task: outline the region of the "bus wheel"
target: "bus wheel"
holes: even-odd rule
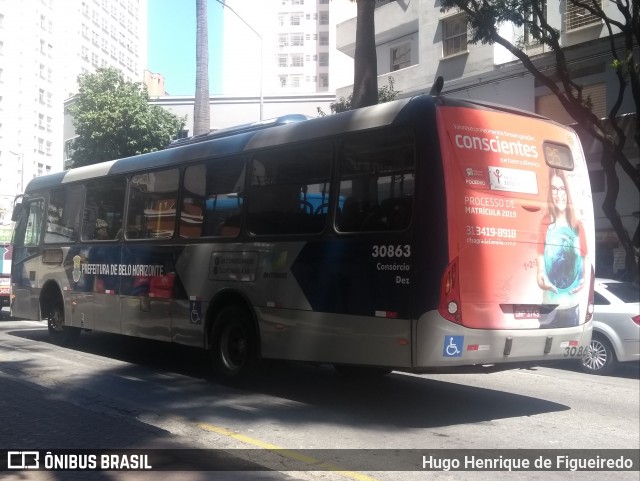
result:
[[[77,328],[65,325],[64,309],[60,301],[54,301],[54,302],[44,307],[44,316],[47,321],[49,336],[55,344],[64,346],[72,344],[77,341],[81,331]]]
[[[391,373],[393,369],[373,366],[343,365],[338,364],[334,365],[334,369],[342,375],[354,378],[379,378],[387,375]]]
[[[220,311],[215,319],[211,341],[211,352],[214,368],[225,380],[234,380],[243,377],[254,365],[257,358],[257,337],[250,317],[246,310],[238,306],[227,306]]]

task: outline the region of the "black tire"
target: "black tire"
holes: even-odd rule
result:
[[[256,364],[257,357],[257,336],[253,321],[246,309],[233,305],[222,308],[217,315],[214,322],[210,345],[210,350],[214,369],[224,380],[231,381],[240,379],[246,376]]]
[[[61,301],[57,300],[52,302],[43,308],[43,313],[47,322],[49,336],[53,343],[63,346],[68,346],[76,343],[80,335],[81,329],[65,325],[65,320],[64,309]]]
[[[370,379],[383,377],[391,373],[393,369],[371,366],[347,365],[335,364],[334,369],[341,374],[348,377],[355,378]]]
[[[603,336],[598,334],[594,334],[585,354],[581,361],[581,366],[583,371],[590,374],[607,375],[612,373],[617,367],[618,361],[612,346],[608,339]]]

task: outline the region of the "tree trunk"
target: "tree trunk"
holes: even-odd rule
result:
[[[354,63],[354,87],[352,101],[352,108],[358,108],[373,105],[378,103],[377,87],[377,61],[375,37],[375,24],[374,20],[375,6],[375,0],[357,0],[357,11],[356,44]]]
[[[196,80],[194,106],[194,118],[193,135],[207,134],[210,130],[210,106],[209,87],[208,64],[209,59],[208,46],[207,0],[196,0],[196,17],[197,22],[196,45]]]

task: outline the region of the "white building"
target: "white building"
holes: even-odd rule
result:
[[[439,3],[428,0],[377,0],[375,19],[379,86],[386,85],[388,76],[393,76],[396,89],[404,96],[428,93],[436,76],[445,78],[443,94],[450,97],[474,99],[504,104],[544,115],[566,124],[573,122],[554,95],[536,81],[520,62],[500,45],[468,44],[467,20],[464,14],[453,12],[441,12]],[[611,56],[606,26],[597,18],[567,2],[559,0],[547,0],[547,22],[560,31],[562,44],[575,81],[582,86],[584,95],[591,98],[594,112],[602,118],[606,116],[616,99],[618,86],[614,70],[610,68]],[[600,150],[591,139],[582,138],[590,171],[596,219],[597,241],[600,246],[615,244],[611,226],[601,208],[604,197],[604,174],[600,162]],[[639,217],[640,193],[627,175],[619,168],[620,190],[617,207],[626,228],[633,239]],[[530,57],[534,57],[537,65],[553,65],[553,59],[548,57],[540,44],[532,43],[523,29],[505,24],[500,33],[514,43],[524,42]],[[354,56],[356,18],[337,25],[337,43],[339,50]],[[626,153],[633,166],[640,166],[639,153],[633,141],[631,118],[626,118],[623,123],[628,127]],[[632,96],[628,87],[620,114],[635,114]],[[614,3],[600,2],[608,17],[621,18]],[[621,266],[623,251],[617,247],[615,269]],[[352,91],[352,85],[339,90],[337,96],[346,96]]]
[[[318,92],[334,92],[336,88],[353,83],[353,60],[336,49],[335,36],[336,24],[355,16],[356,4],[348,0],[226,0],[226,6],[223,10],[223,46],[222,93],[226,95],[257,95],[261,90],[265,95],[302,94]]]
[[[99,67],[113,66],[119,68],[130,80],[141,81],[147,58],[147,0],[37,0],[18,2],[10,0],[0,0],[0,186],[0,223],[8,222],[7,212],[14,196],[19,193],[31,178],[63,169],[63,101],[77,90],[76,78],[80,73],[93,71]]]

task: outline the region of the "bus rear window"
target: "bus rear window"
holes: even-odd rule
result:
[[[551,167],[566,170],[574,170],[574,163],[571,151],[568,146],[556,143],[544,142],[543,147],[546,164]]]

